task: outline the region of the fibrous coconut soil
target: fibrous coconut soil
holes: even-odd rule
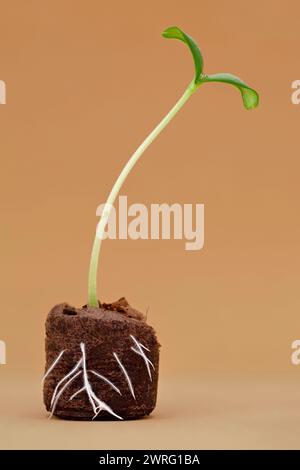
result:
[[[44,402],[51,415],[66,419],[86,420],[95,419],[136,419],[149,415],[156,406],[159,365],[159,346],[154,329],[147,324],[145,316],[130,306],[124,297],[118,301],[96,308],[85,306],[78,309],[65,303],[55,306],[48,315],[46,322],[46,361],[44,381]]]

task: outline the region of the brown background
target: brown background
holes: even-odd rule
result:
[[[229,86],[209,85],[202,87],[144,156],[130,176],[122,192],[128,196],[129,203],[205,203],[205,249],[197,252],[186,252],[182,241],[105,241],[101,257],[99,283],[102,300],[109,301],[125,295],[135,307],[144,310],[149,306],[149,322],[156,327],[162,346],[161,367],[162,379],[173,376],[179,383],[186,374],[198,380],[208,372],[215,377],[236,375],[242,377],[280,376],[279,383],[298,379],[300,369],[290,364],[291,342],[300,336],[299,264],[300,260],[299,186],[300,160],[298,150],[298,131],[300,108],[291,103],[291,81],[299,79],[300,9],[297,1],[254,1],[249,4],[235,0],[208,2],[140,1],[112,2],[96,1],[0,0],[0,78],[7,83],[7,104],[0,107],[1,205],[1,291],[0,338],[7,342],[7,366],[0,366],[0,381],[8,383],[11,374],[31,372],[41,375],[43,366],[43,331],[46,314],[53,304],[66,301],[80,307],[87,299],[87,271],[96,222],[95,209],[105,199],[116,177],[132,152],[180,96],[193,73],[191,57],[183,44],[162,39],[159,33],[168,26],[176,23],[196,38],[203,52],[206,73],[227,71],[237,74],[260,91],[261,103],[257,110],[249,112],[243,109],[239,93]],[[280,397],[275,408],[280,410]]]

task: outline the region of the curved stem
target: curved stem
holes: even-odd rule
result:
[[[88,290],[88,306],[99,307],[97,291],[97,279],[98,263],[101,245],[106,225],[109,217],[110,211],[121,188],[131,170],[144,152],[178,112],[197,88],[193,80],[184,93],[174,106],[142,143],[134,153],[124,167],[116,181],[108,197],[105,207],[98,224],[95,237],[91,255],[89,271]]]

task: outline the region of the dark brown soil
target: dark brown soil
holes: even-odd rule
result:
[[[87,371],[92,370],[109,380],[119,391],[114,390],[111,385],[91,372],[87,372],[89,381],[93,391],[98,398],[112,409],[116,414],[124,419],[135,419],[151,414],[156,404],[159,363],[159,346],[154,329],[146,323],[144,315],[131,307],[123,297],[119,301],[109,304],[102,304],[101,308],[84,307],[77,309],[67,304],[60,304],[54,307],[48,315],[46,322],[46,362],[45,371],[47,371],[62,351],[64,352],[59,361],[47,376],[44,383],[44,401],[47,410],[51,411],[51,399],[59,381],[70,372],[82,357],[81,344],[85,346]],[[84,385],[82,372],[66,388],[60,396],[53,415],[67,419],[88,420],[93,419],[95,414],[85,389],[70,401],[70,397]],[[146,356],[152,363],[155,369],[148,363],[149,369],[147,369],[147,361],[139,354],[131,349],[139,350],[132,336],[137,340]],[[123,371],[114,354],[115,353],[127,372],[132,384],[131,391]],[[101,411],[95,419],[116,419],[106,411]],[[62,388],[68,379],[66,379],[58,390]]]

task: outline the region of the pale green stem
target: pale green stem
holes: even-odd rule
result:
[[[124,167],[113,187],[108,197],[106,204],[106,209],[102,214],[100,221],[97,227],[96,233],[92,250],[89,270],[88,291],[88,306],[98,307],[97,282],[98,263],[101,245],[105,229],[111,209],[119,192],[128,175],[143,153],[167,125],[182,107],[197,88],[193,81],[187,88],[184,93],[174,106],[142,143],[134,153]]]

